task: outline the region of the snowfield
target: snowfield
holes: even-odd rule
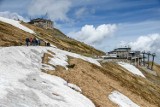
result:
[[[126,69],[130,72],[134,74],[145,78],[145,77],[139,69],[138,69],[134,66],[128,63],[122,62],[118,62],[119,65]]]
[[[81,89],[77,86],[73,84],[68,83],[60,77],[48,75],[40,71],[42,70],[44,66],[41,62],[42,62],[42,58],[41,58],[48,50],[54,53],[55,53],[53,58],[51,58],[51,62],[49,62],[55,65],[53,66],[60,65],[66,67],[67,63],[67,57],[68,55],[73,57],[80,58],[89,62],[94,63],[100,66],[100,65],[96,60],[76,54],[57,49],[58,48],[48,47],[29,47],[23,46],[21,47],[8,47],[0,48],[0,107],[95,107],[95,105],[90,100],[80,93]],[[47,69],[52,69],[55,67],[51,67],[49,65]]]
[[[141,107],[139,106],[133,102],[126,96],[117,91],[114,91],[112,92],[111,93],[108,97],[111,101],[119,105],[119,107]]]
[[[10,19],[2,17],[0,17],[0,21],[5,22],[3,23],[7,23],[22,30],[29,33],[34,34],[36,33],[32,30],[26,27],[19,23],[21,22]]]

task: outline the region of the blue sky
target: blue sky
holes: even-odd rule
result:
[[[41,17],[47,12],[49,18],[55,22],[55,27],[59,28],[62,31],[66,34],[71,37],[79,40],[95,47],[98,49],[105,51],[109,51],[114,48],[119,47],[123,45],[136,43],[139,38],[143,36],[150,38],[151,35],[158,35],[157,39],[153,40],[151,39],[149,43],[143,40],[141,41],[150,44],[150,48],[143,47],[141,46],[137,46],[137,49],[152,51],[157,53],[160,52],[159,48],[159,44],[155,46],[154,42],[159,40],[160,32],[160,0],[0,0],[0,12],[8,11],[11,13],[16,13],[21,16],[27,19]],[[157,49],[153,49],[153,47],[157,47]]]

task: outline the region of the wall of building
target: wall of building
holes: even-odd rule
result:
[[[40,21],[42,20],[38,21],[34,21],[30,24],[34,24],[36,26],[47,29],[52,29],[53,27],[53,22],[52,21],[44,20]]]
[[[117,57],[123,58],[127,58],[129,55],[129,53],[125,51],[118,51],[117,53]]]

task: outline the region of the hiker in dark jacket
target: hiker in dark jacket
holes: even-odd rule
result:
[[[28,46],[30,41],[29,38],[26,38],[26,45]]]
[[[36,37],[35,43],[37,47],[38,45],[38,39]]]
[[[50,46],[50,44],[51,43],[47,42],[47,46]]]
[[[38,40],[38,44],[40,47],[41,43],[41,40],[39,38]]]
[[[33,38],[33,39],[32,43],[34,47],[36,44],[36,38]]]

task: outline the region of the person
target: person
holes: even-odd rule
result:
[[[47,42],[47,46],[50,46],[50,44],[51,43]]]
[[[38,40],[38,44],[40,47],[41,43],[41,40],[39,38]]]
[[[37,45],[36,44],[36,38],[33,38],[32,43],[33,46]]]
[[[30,41],[29,38],[26,38],[26,45],[28,46]]]
[[[30,45],[32,45],[33,40],[32,37],[28,40],[30,41]]]
[[[47,42],[45,42],[45,46],[47,46]]]
[[[38,46],[38,39],[36,37],[36,41],[34,42],[36,42],[36,46]]]

